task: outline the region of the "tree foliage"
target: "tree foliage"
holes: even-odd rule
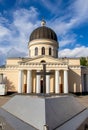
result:
[[[80,64],[83,66],[87,66],[88,68],[88,61],[86,57],[81,57],[80,60]]]

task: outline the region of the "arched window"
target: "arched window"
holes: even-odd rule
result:
[[[35,55],[38,55],[38,48],[36,46],[35,51]]]
[[[49,48],[49,55],[51,55],[51,48]]]
[[[44,60],[42,60],[41,63],[46,63],[46,61]]]
[[[45,55],[45,49],[46,48],[42,47],[42,55]]]

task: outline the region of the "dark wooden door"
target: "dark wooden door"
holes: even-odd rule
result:
[[[60,84],[60,93],[63,93],[63,84]]]
[[[27,91],[27,84],[24,84],[24,93],[28,92]]]
[[[41,93],[43,93],[43,80],[41,80]]]

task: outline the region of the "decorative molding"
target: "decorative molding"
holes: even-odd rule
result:
[[[49,39],[34,39],[36,40],[32,40],[32,41],[28,43],[28,47],[30,48],[31,46],[39,44],[37,45],[41,44],[40,45],[42,44],[47,45],[45,44],[49,45],[53,45],[57,47],[58,43],[56,41]]]
[[[27,63],[28,62],[24,63],[20,62],[22,63],[20,63],[17,65],[7,65],[6,68],[0,68],[0,72],[5,71],[7,71],[16,70],[16,71],[20,69],[24,70],[33,69],[34,69],[34,70],[38,68],[39,70],[39,68],[42,69],[42,63],[37,62]],[[65,69],[66,68],[67,70],[68,66],[67,62],[62,62],[56,63],[52,62],[48,62],[47,64],[46,62],[46,67],[50,69],[50,68],[53,69],[57,69],[55,68],[60,69]]]
[[[69,69],[81,69],[81,66],[77,66],[73,65],[75,66],[69,66]]]

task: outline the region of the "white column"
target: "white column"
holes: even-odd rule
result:
[[[50,93],[50,75],[46,75],[46,93]],[[47,72],[49,72],[48,70]]]
[[[40,93],[40,75],[36,75],[36,93]],[[41,71],[36,71],[39,72]]]
[[[31,70],[28,70],[27,73],[27,93],[31,93],[32,91],[32,77],[30,76],[32,76],[31,72],[32,74]]]
[[[66,70],[64,70],[64,93],[68,93],[68,71]]]
[[[23,80],[23,70],[19,70],[18,81],[18,93],[22,93]]]
[[[59,82],[59,71],[57,70],[55,70],[55,93],[60,93]]]

